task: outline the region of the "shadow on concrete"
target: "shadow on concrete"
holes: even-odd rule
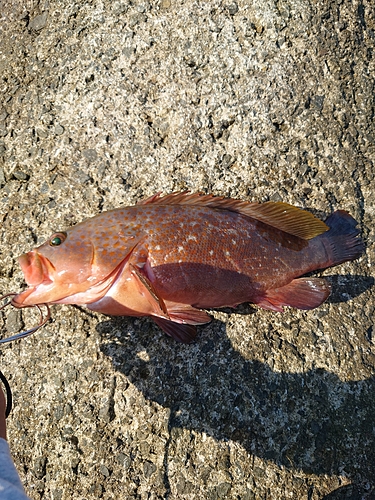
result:
[[[374,278],[370,276],[354,275],[331,275],[323,277],[332,285],[332,291],[330,296],[327,300],[327,303],[333,303],[346,302],[360,295],[374,286]]]
[[[234,349],[225,332],[225,324],[216,321],[201,329],[196,344],[181,345],[168,338],[146,320],[136,320],[140,326],[136,334],[128,335],[129,320],[117,318],[100,323],[96,329],[107,336],[108,342],[102,345],[102,351],[112,358],[116,370],[124,374],[150,400],[170,409],[169,429],[180,427],[206,433],[218,440],[234,440],[241,444],[249,453],[291,469],[302,470],[306,473],[336,475],[343,474],[350,478],[353,484],[327,496],[325,500],[344,498],[375,498],[375,377],[355,382],[344,382],[334,374],[322,369],[311,370],[305,373],[282,373],[273,371],[268,364],[252,359],[246,359]],[[364,284],[349,292],[357,295],[373,284],[373,279],[365,279]],[[148,352],[149,361],[142,360],[136,355],[140,350]],[[165,483],[168,489],[168,460],[167,456]],[[346,277],[345,286],[348,292],[348,283],[356,277]]]

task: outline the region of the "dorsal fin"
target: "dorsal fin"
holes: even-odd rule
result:
[[[215,209],[220,209],[232,211],[257,220],[262,222],[287,233],[306,240],[311,239],[327,231],[330,228],[322,221],[309,212],[283,202],[277,202],[255,203],[238,200],[199,193],[190,193],[187,191],[173,193],[163,196],[159,192],[137,204],[178,205],[203,206]]]

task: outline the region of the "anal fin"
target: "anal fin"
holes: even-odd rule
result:
[[[317,307],[323,303],[328,297],[331,291],[331,287],[326,280],[318,278],[300,278],[292,280],[289,284],[282,287],[267,291],[265,295],[260,300],[256,302],[261,308],[273,310],[279,312],[283,311],[282,306],[288,306],[304,310],[309,310]]]

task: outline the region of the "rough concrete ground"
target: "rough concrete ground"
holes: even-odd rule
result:
[[[373,267],[375,258],[374,243],[374,7],[372,1],[254,0],[66,1],[2,0],[0,11],[0,214],[1,225],[0,288],[3,292],[18,291],[24,281],[15,258],[53,233],[106,209],[129,204],[156,192],[189,189],[259,201],[284,200],[323,216],[338,208],[347,210],[357,219],[368,249],[362,258],[321,273],[331,280],[334,291],[328,302],[310,313],[289,309],[283,315],[244,306],[235,312],[214,312],[214,321],[201,330],[195,345],[180,345],[165,337],[150,321],[131,318],[112,319],[67,306],[53,306],[53,321],[31,338],[1,348],[0,365],[13,387],[15,403],[9,422],[9,438],[14,458],[26,489],[32,499],[270,499],[375,499],[375,351]],[[9,311],[2,316],[1,331],[4,336],[36,321],[34,312]]]

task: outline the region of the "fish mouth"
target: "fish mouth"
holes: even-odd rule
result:
[[[52,282],[51,275],[55,269],[52,263],[45,257],[34,250],[25,254],[21,255],[18,260],[26,282],[30,286],[34,287],[43,284],[47,284]]]
[[[27,301],[28,297],[33,295],[36,290],[39,292],[46,291],[53,287],[53,281],[52,276],[55,269],[52,263],[45,257],[34,250],[20,256],[18,260],[26,282],[28,286],[28,288],[14,297],[12,300],[12,304],[16,307],[26,307],[34,304],[34,301]]]

